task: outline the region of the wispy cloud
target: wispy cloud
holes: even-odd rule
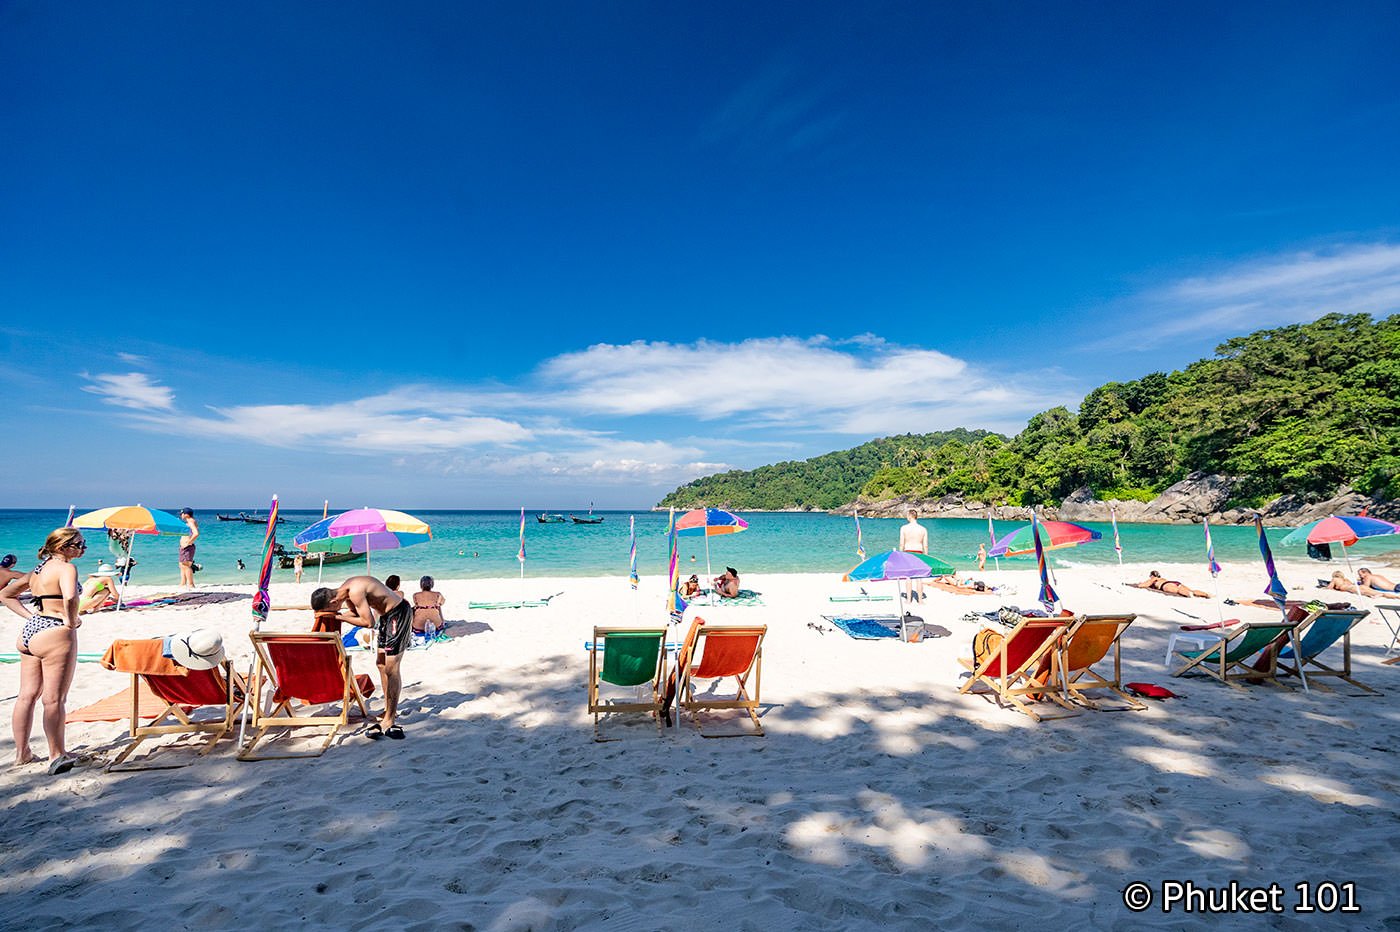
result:
[[[144,373],[131,372],[123,374],[102,374],[87,376],[89,383],[83,390],[99,395],[106,403],[120,407],[144,411],[171,411],[174,407],[174,393],[169,387],[159,384]]]
[[[1400,245],[1379,243],[1347,246],[1325,251],[1300,252],[1252,260],[1203,275],[1184,278],[1126,299],[1134,317],[1147,316],[1154,323],[1135,339],[1121,343],[1147,349],[1173,338],[1195,335],[1232,334],[1265,327],[1309,321],[1327,313],[1366,313],[1382,315],[1400,311]]]
[[[769,157],[787,155],[817,147],[839,132],[846,119],[845,113],[832,105],[834,86],[830,79],[809,83],[804,80],[794,62],[786,57],[771,62],[756,75],[735,89],[702,127],[701,136],[706,143],[726,145],[748,152],[763,153]]]

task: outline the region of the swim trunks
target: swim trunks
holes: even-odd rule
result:
[[[378,647],[385,651],[386,656],[398,655],[404,652],[410,643],[412,630],[412,605],[405,599],[401,599],[397,606],[380,616],[378,627]]]
[[[195,553],[195,544],[189,544],[179,548],[178,562],[181,564],[193,564]]]

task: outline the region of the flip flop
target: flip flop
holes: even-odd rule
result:
[[[378,740],[384,736],[384,732],[380,723],[371,723],[366,729],[365,733],[366,737],[372,740]]]
[[[402,728],[396,724],[396,725],[391,726],[383,733],[389,738],[395,740],[402,740],[405,738],[405,734]]]
[[[78,757],[69,754],[65,754],[56,758],[52,761],[47,769],[48,775],[55,775],[64,774],[72,770],[79,761]]]

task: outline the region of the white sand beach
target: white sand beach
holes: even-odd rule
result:
[[[933,593],[918,613],[949,634],[916,644],[856,640],[807,624],[855,606],[827,599],[855,588],[828,576],[744,576],[764,605],[696,607],[710,622],[768,624],[762,678],[764,738],[704,739],[688,718],[661,734],[649,721],[604,723],[610,742],[596,743],[585,707],[586,643],[595,625],[653,625],[663,620],[664,580],[648,577],[634,593],[623,579],[527,579],[529,598],[559,593],[544,609],[466,610],[467,602],[519,598],[518,580],[441,581],[458,637],[409,654],[404,663],[404,741],[366,741],[359,722],[319,760],[236,762],[232,740],[204,759],[182,749],[164,753],[184,769],[106,774],[101,763],[121,748],[125,722],[70,725],[69,747],[97,757],[66,776],[48,777],[42,765],[4,770],[0,927],[116,928],[567,929],[736,929],[1220,927],[1221,917],[1125,909],[1121,893],[1130,882],[1281,885],[1290,908],[1299,882],[1354,882],[1359,914],[1239,916],[1224,926],[1298,928],[1321,923],[1380,929],[1399,923],[1400,773],[1394,752],[1400,733],[1400,668],[1380,665],[1390,634],[1374,614],[1356,630],[1355,676],[1385,693],[1362,698],[1343,683],[1324,688],[1231,687],[1203,678],[1172,680],[1162,668],[1166,639],[1191,613],[1214,622],[1216,605],[1120,587],[1154,568],[1199,588],[1214,588],[1200,565],[1062,570],[1058,583],[1065,605],[1079,612],[1138,612],[1124,642],[1125,680],[1163,684],[1182,696],[1138,712],[1092,713],[1039,724],[984,697],[958,696],[959,666],[979,625],[960,616],[1004,604],[1035,605],[1032,570],[983,574],[1016,590],[1004,596]],[[100,652],[114,639],[217,627],[239,669],[251,665],[248,600],[191,608],[168,607],[86,618],[80,650]],[[82,663],[69,699],[72,710],[123,689],[128,677]],[[1258,566],[1226,565],[1225,595],[1250,598],[1263,586]],[[1294,597],[1314,598],[1317,565],[1285,561],[1280,570]],[[0,711],[8,717],[18,685],[18,665],[0,665]],[[308,630],[310,612],[274,612],[268,630]],[[314,584],[274,586],[273,604],[306,603]],[[1235,618],[1270,620],[1266,609],[1229,608]],[[353,653],[357,672],[374,672],[370,653]],[[7,728],[0,749],[7,763],[14,751]]]

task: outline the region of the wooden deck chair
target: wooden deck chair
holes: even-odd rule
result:
[[[1145,710],[1148,706],[1124,692],[1121,687],[1121,638],[1137,615],[1088,615],[1067,631],[1059,650],[1063,652],[1064,685],[1070,699],[1097,711]],[[1125,705],[1106,706],[1084,694],[1095,690],[1106,690],[1120,698]],[[1112,654],[1111,678],[1093,668],[1104,661],[1111,650]]]
[[[270,633],[253,631],[250,635],[256,654],[253,677],[252,718],[253,735],[238,755],[239,760],[317,757],[324,753],[347,722],[351,703],[357,705],[363,717],[368,714],[339,635],[332,633]],[[253,752],[272,729],[287,730],[307,727],[328,729],[324,742],[312,750],[258,755]],[[310,706],[340,703],[339,715],[296,715],[291,707],[295,700]],[[264,712],[264,690],[271,690],[270,712]]]
[[[972,674],[959,690],[959,694],[971,694],[978,684],[985,685],[1001,706],[1008,705],[1026,714],[1036,721],[1074,716],[1082,713],[1064,699],[1058,690],[1065,679],[1062,666],[1063,654],[1056,654],[1056,646],[1070,626],[1083,620],[1081,616],[1048,618],[1024,617],[980,663],[974,658],[960,658],[959,662]],[[1049,715],[1035,711],[1023,699],[1052,699],[1065,708],[1065,712]],[[1041,665],[1046,659],[1051,661],[1042,674]]]
[[[751,736],[765,736],[757,714],[760,701],[762,645],[767,629],[767,625],[707,625],[697,619],[678,659],[678,709],[689,712],[699,730],[698,712],[727,709],[743,709],[756,727],[754,731],[729,734],[711,734],[701,731],[702,736],[709,738]],[[731,677],[737,690],[733,699],[697,695],[695,680],[708,680],[715,684]]]
[[[1171,675],[1179,677],[1195,672],[1204,673],[1229,685],[1240,688],[1240,681],[1260,680],[1282,686],[1276,677],[1278,651],[1269,651],[1261,670],[1247,665],[1249,659],[1282,638],[1292,643],[1296,650],[1296,622],[1275,621],[1266,623],[1253,622],[1240,624],[1220,631],[1221,643],[1202,649],[1177,649],[1174,656],[1188,661]],[[1306,671],[1301,678],[1306,688]]]
[[[588,690],[588,710],[594,717],[594,737],[596,741],[603,741],[598,729],[600,717],[605,714],[640,712],[649,712],[656,720],[660,731],[665,715],[664,689],[666,681],[665,628],[633,628],[595,627],[590,648],[590,660]],[[599,694],[602,683],[620,687],[650,686],[649,701],[604,701]]]
[[[1364,610],[1324,610],[1310,613],[1297,627],[1298,649],[1296,653],[1293,646],[1283,647],[1278,653],[1277,668],[1280,675],[1299,675],[1300,665],[1297,658],[1301,657],[1301,667],[1311,682],[1320,677],[1337,677],[1371,695],[1380,695],[1379,691],[1358,681],[1351,676],[1351,651],[1350,634],[1353,628],[1370,614]],[[1336,669],[1322,662],[1318,657],[1341,641],[1341,670]]]
[[[218,667],[208,670],[187,670],[180,674],[133,673],[131,692],[130,744],[106,766],[106,771],[132,771],[177,768],[187,766],[194,761],[188,758],[178,763],[150,764],[160,748],[131,763],[126,763],[140,744],[152,737],[177,734],[210,735],[197,756],[201,757],[210,753],[221,738],[232,731],[245,700],[246,683],[233,672],[229,663],[225,660]],[[141,680],[166,707],[148,726],[141,723],[139,688]],[[204,707],[218,707],[221,718],[195,721],[194,710]]]

